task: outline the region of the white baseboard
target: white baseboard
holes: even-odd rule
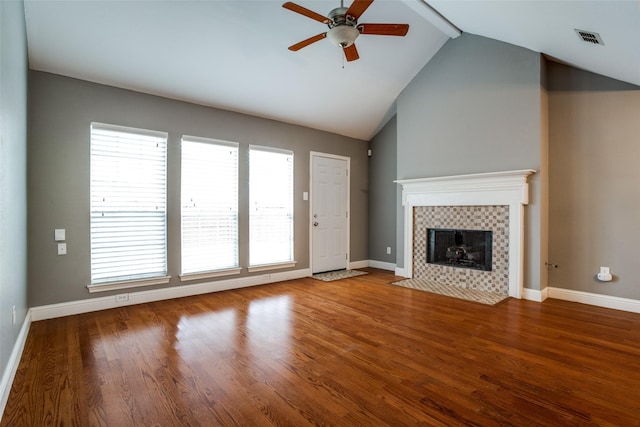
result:
[[[5,409],[13,382],[24,348],[30,327],[31,323],[31,313],[29,309],[23,323],[15,343],[0,381],[0,419],[1,419]]]
[[[363,260],[359,261],[350,262],[348,269],[353,269],[364,268],[369,267],[369,261],[367,260]]]
[[[385,262],[373,260],[369,260],[369,267],[381,269],[389,271],[395,272],[396,268],[396,264],[394,263]]]
[[[542,302],[548,298],[548,288],[541,290],[537,290],[526,288],[523,289],[522,298],[524,299],[538,302]]]
[[[252,276],[187,285],[128,293],[128,301],[116,301],[115,295],[41,306],[31,308],[31,320],[36,321],[96,311],[118,307],[156,301],[202,294],[259,285],[307,277],[311,275],[310,269],[302,269],[285,272],[270,273]]]
[[[607,308],[615,309],[629,312],[640,313],[640,300],[631,299],[587,292],[552,287],[548,287],[548,296],[551,298],[582,303]]]
[[[408,277],[407,273],[406,272],[405,268],[400,268],[396,267],[395,270],[395,275],[398,276],[404,277]]]

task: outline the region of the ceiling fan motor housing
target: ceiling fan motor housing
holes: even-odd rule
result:
[[[360,34],[360,33],[356,27],[357,23],[356,19],[347,15],[347,8],[343,7],[332,9],[328,16],[329,20],[328,25],[330,29],[327,33],[327,38],[336,46],[344,48],[351,46]]]

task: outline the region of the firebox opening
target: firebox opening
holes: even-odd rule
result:
[[[441,229],[427,228],[427,263],[487,271],[492,271],[492,231],[475,230]]]

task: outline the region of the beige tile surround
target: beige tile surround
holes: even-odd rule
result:
[[[426,279],[444,285],[449,285],[507,295],[509,291],[509,206],[486,206],[414,206],[413,221],[413,268],[414,278]],[[492,231],[492,271],[485,271],[432,264],[426,262],[427,228],[466,229]]]

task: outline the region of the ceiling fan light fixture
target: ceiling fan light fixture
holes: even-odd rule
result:
[[[319,22],[328,26],[329,30],[306,39],[287,48],[292,51],[297,51],[327,37],[333,45],[342,48],[346,61],[353,61],[359,59],[359,55],[354,43],[360,34],[386,36],[406,36],[410,24],[373,23],[357,24],[360,17],[375,0],[353,0],[349,8],[344,7],[344,0],[340,0],[340,6],[330,11],[326,18],[321,15],[295,3],[288,1],[283,4],[284,8]]]
[[[355,27],[348,25],[339,25],[330,29],[327,33],[327,38],[336,46],[344,48],[351,46],[355,41],[360,34],[360,33]]]

